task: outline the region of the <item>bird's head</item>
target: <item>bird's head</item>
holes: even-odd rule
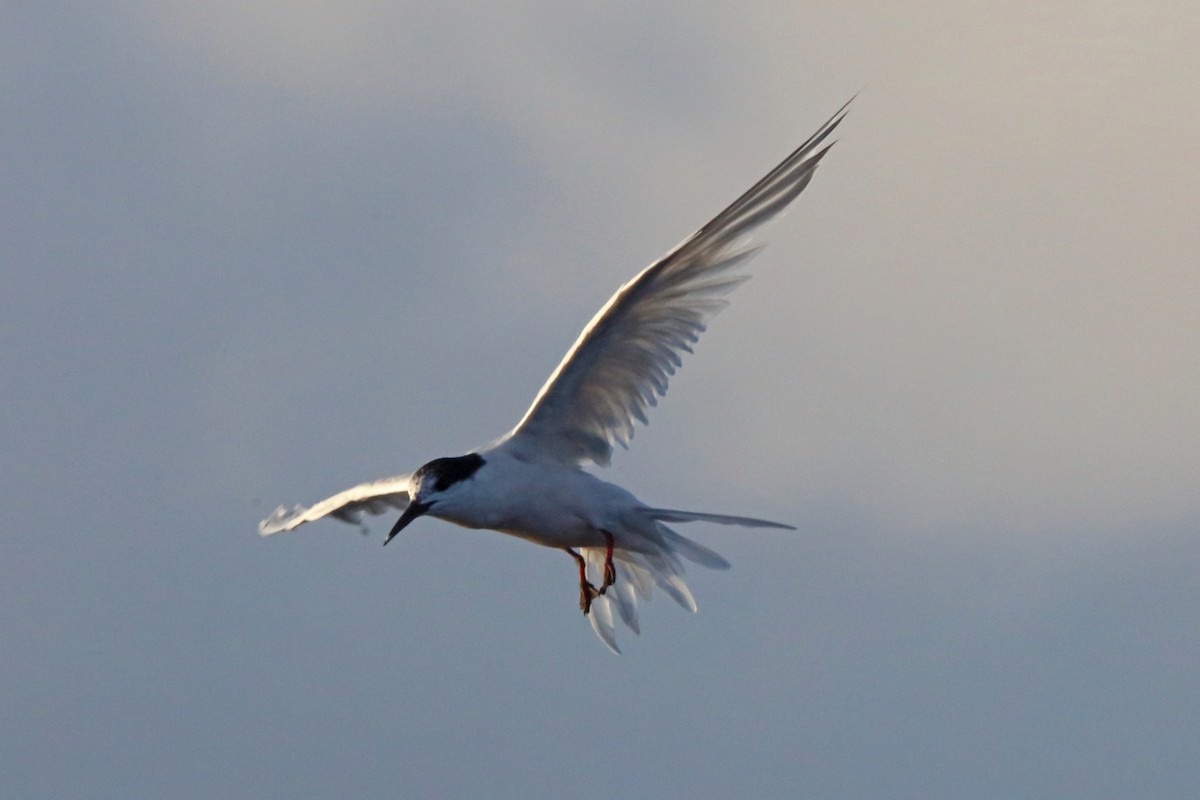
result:
[[[437,505],[451,498],[462,489],[463,483],[470,478],[487,462],[475,452],[462,456],[436,459],[422,466],[411,476],[409,486],[410,502],[385,539],[385,545],[413,520],[431,511]]]

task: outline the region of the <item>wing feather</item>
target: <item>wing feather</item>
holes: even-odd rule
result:
[[[407,507],[409,500],[408,486],[410,476],[406,474],[364,483],[343,491],[317,503],[311,507],[295,506],[290,510],[281,506],[259,524],[259,533],[264,536],[294,530],[299,525],[329,516],[351,524],[355,524],[367,532],[361,518],[364,513],[375,515],[395,509],[402,510]]]
[[[647,424],[647,412],[667,390],[669,380],[706,328],[706,321],[728,304],[723,297],[749,277],[733,272],[760,250],[762,246],[735,247],[742,237],[781,211],[803,191],[830,145],[824,143],[846,114],[848,102],[802,145],[727,208],[666,255],[620,288],[592,319],[536,397],[519,424],[500,441],[526,459],[546,458],[564,464],[594,463],[603,466],[610,462],[614,444],[628,445],[637,423]]]

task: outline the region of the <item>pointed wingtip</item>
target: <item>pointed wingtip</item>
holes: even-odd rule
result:
[[[865,90],[865,86],[856,91],[851,96],[835,113],[831,119],[837,119],[839,120],[847,114],[850,107],[854,100]]]
[[[260,536],[267,537],[288,530],[287,522],[291,514],[286,507],[281,505],[274,510],[267,518],[259,522],[257,528]]]

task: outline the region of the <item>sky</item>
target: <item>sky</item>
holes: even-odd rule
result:
[[[1182,798],[1200,784],[1200,273],[1197,11],[1193,2],[611,3],[598,6],[507,0],[469,9],[452,4],[312,0],[12,2],[0,6],[0,435],[0,676],[0,796],[30,798],[621,797]],[[578,611],[573,566],[562,553],[424,518],[383,550],[384,517],[369,537],[331,520],[262,540],[255,525],[278,504],[310,503],[347,486],[469,450],[510,429],[586,321],[617,286],[720,210],[857,92],[836,144],[799,202],[765,231],[766,248],[632,444],[603,474],[655,505],[782,519],[798,532],[682,529],[733,562],[730,572],[689,572],[697,615],[656,597],[618,658],[605,650]]]

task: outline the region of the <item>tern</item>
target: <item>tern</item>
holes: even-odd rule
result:
[[[646,505],[627,490],[584,470],[585,465],[608,466],[616,443],[628,448],[636,423],[647,424],[647,413],[666,392],[669,380],[705,329],[709,319],[728,303],[724,296],[750,277],[739,269],[764,246],[747,241],[749,234],[788,206],[805,188],[833,142],[825,143],[847,112],[848,102],[803,144],[717,216],[618,289],[584,329],[516,426],[498,440],[463,455],[433,459],[414,472],[356,485],[309,507],[279,508],[258,526],[265,537],[329,516],[364,528],[361,515],[402,511],[383,544],[424,514],[468,528],[494,530],[569,553],[578,571],[579,606],[602,641],[617,653],[613,611],[633,633],[639,633],[638,600],[649,600],[654,585],[693,613],[697,605],[685,581],[683,560],[720,570],[730,564],[714,551],[675,532],[666,523],[706,522],[755,528],[795,529],[790,525],[747,517],[676,510]]]

